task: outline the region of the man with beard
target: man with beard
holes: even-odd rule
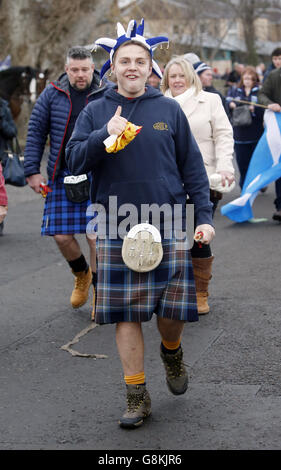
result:
[[[87,175],[81,175],[75,178],[71,176],[65,162],[65,147],[71,136],[77,117],[86,104],[102,96],[106,86],[100,87],[100,79],[99,74],[95,69],[91,53],[85,48],[77,46],[68,50],[65,67],[65,71],[58,80],[49,84],[39,97],[34,107],[30,118],[25,153],[24,167],[28,184],[37,193],[42,193],[46,197],[41,231],[42,235],[52,235],[61,253],[66,260],[75,278],[75,285],[70,300],[73,309],[80,307],[87,302],[90,287],[93,283],[93,304],[92,319],[94,318],[95,300],[96,265],[96,251],[95,236],[86,235],[90,251],[90,260],[88,264],[75,237],[77,233],[86,233],[86,226],[90,219],[86,215],[87,208],[90,203],[89,196],[89,179]],[[50,140],[49,154],[47,162],[48,184],[40,171],[40,167],[48,135]]]

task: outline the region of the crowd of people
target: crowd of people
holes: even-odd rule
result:
[[[34,106],[29,122],[24,161],[25,174],[29,187],[37,193],[46,192],[41,234],[53,237],[61,254],[74,275],[74,286],[69,300],[73,308],[79,308],[87,302],[91,286],[93,297],[90,318],[100,324],[116,323],[116,343],[123,370],[127,393],[127,408],[119,421],[120,427],[133,428],[140,426],[151,411],[151,401],[146,385],[142,323],[151,320],[153,314],[157,314],[157,326],[160,337],[160,354],[166,373],[166,380],[170,391],[177,396],[186,392],[188,381],[181,342],[185,322],[198,321],[198,314],[209,314],[208,287],[212,274],[213,255],[210,244],[214,236],[214,214],[224,192],[234,186],[235,174],[233,160],[235,155],[240,175],[239,184],[242,189],[252,154],[263,132],[263,114],[265,108],[281,113],[281,48],[273,51],[270,69],[239,64],[225,77],[227,91],[225,95],[213,86],[213,68],[193,53],[171,59],[162,71],[153,58],[153,51],[158,45],[169,41],[164,37],[145,39],[143,20],[139,26],[131,20],[126,31],[119,23],[117,39],[103,38],[95,42],[109,53],[109,59],[98,73],[92,55],[86,48],[75,46],[67,52],[64,73],[44,89]],[[172,207],[171,217],[175,217],[175,207],[180,206],[182,229],[186,227],[186,209],[191,203],[194,207],[194,244],[190,247],[187,241],[180,245],[173,230],[166,231],[163,216],[156,225],[150,213],[149,220],[143,220],[141,209],[146,204]],[[133,205],[137,210],[132,229],[124,238],[117,230],[117,236],[111,237],[112,196],[117,197],[115,223],[120,227],[126,220],[122,205]],[[3,156],[5,142],[17,133],[6,102],[0,100],[0,143]],[[233,125],[233,111],[244,103],[248,103],[252,123],[245,125]],[[2,169],[0,163],[0,235],[8,205]],[[274,220],[281,221],[281,179],[276,181],[276,192]],[[89,262],[85,257],[77,240],[77,233],[85,234],[89,247]],[[41,166],[47,138],[50,144],[47,165],[48,182],[42,174]],[[105,213],[105,236],[99,236],[99,206]],[[104,78],[110,68],[114,76],[114,81]],[[131,245],[124,244],[133,230]],[[134,270],[128,263],[128,258],[134,258]],[[87,229],[95,220],[95,231]],[[210,184],[214,174],[218,185]]]
[[[236,75],[235,81],[230,81],[228,76],[225,83],[229,86],[226,98],[231,114],[236,107],[248,102],[250,103],[249,108],[251,112],[251,123],[246,125],[233,125],[235,146],[235,155],[240,175],[239,183],[242,190],[252,156],[258,142],[264,130],[263,120],[265,108],[275,112],[281,112],[281,97],[280,93],[281,85],[281,48],[277,48],[272,51],[270,64],[266,69],[263,63],[256,67],[246,66],[242,64],[238,64],[235,69]],[[276,197],[274,201],[275,209],[272,218],[281,223],[281,177],[275,181],[275,187]],[[266,191],[266,187],[261,190]]]

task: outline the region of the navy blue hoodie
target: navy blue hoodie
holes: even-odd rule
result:
[[[93,202],[100,203],[107,209],[109,196],[117,196],[118,208],[122,204],[129,203],[134,204],[139,210],[141,204],[181,204],[184,215],[187,193],[195,206],[195,214],[198,225],[204,223],[212,224],[212,204],[209,198],[209,183],[201,154],[190,129],[185,115],[176,101],[165,97],[157,90],[149,86],[142,96],[133,99],[129,99],[121,95],[113,88],[107,90],[102,98],[87,105],[80,114],[76,122],[74,131],[66,149],[66,162],[71,173],[75,175],[92,172],[93,181],[91,189],[91,198]],[[122,150],[116,153],[108,154],[105,150],[103,142],[109,135],[107,129],[107,123],[114,115],[119,104],[123,107],[121,115],[136,125],[143,127],[138,135]]]

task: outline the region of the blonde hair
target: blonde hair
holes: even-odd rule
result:
[[[194,86],[197,94],[202,90],[202,84],[200,79],[194,69],[192,64],[188,61],[181,57],[177,57],[170,60],[166,66],[164,71],[163,79],[161,85],[161,90],[164,94],[169,88],[169,71],[172,65],[176,64],[181,67],[185,77],[188,87]]]

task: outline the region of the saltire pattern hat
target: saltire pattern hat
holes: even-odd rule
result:
[[[144,33],[144,19],[142,19],[138,27],[135,20],[131,20],[129,23],[126,32],[121,23],[117,22],[117,39],[106,38],[104,37],[100,38],[95,41],[95,46],[100,46],[104,49],[110,54],[110,58],[103,66],[100,73],[100,78],[102,79],[106,72],[109,70],[113,60],[113,57],[116,51],[122,44],[131,40],[138,42],[147,48],[151,56],[152,60],[152,70],[161,80],[162,76],[160,68],[153,58],[153,51],[160,45],[165,43],[169,43],[169,39],[164,36],[160,36],[146,39],[143,35]]]

